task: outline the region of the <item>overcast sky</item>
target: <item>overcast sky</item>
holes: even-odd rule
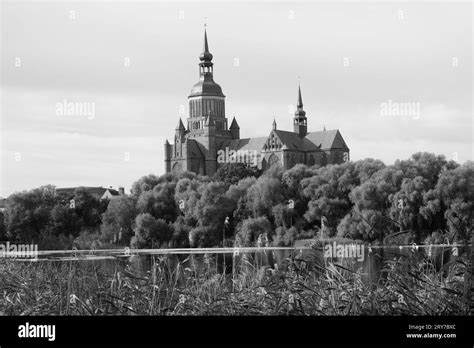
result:
[[[442,154],[461,163],[472,159],[473,149],[472,92],[472,4],[468,2],[454,4],[449,2],[433,3],[319,2],[257,3],[94,1],[85,2],[9,1],[1,3],[1,169],[0,196],[50,183],[59,187],[78,186],[124,186],[127,191],[135,180],[149,173],[162,174],[164,170],[163,144],[166,138],[172,141],[180,113],[184,121],[187,116],[187,97],[193,84],[198,80],[198,57],[202,50],[203,23],[206,16],[210,50],[214,57],[214,76],[226,96],[226,112],[229,119],[236,116],[241,129],[241,137],[268,136],[274,116],[280,129],[292,130],[292,106],[296,101],[298,79],[300,75],[304,106],[307,113],[309,131],[338,128],[350,148],[352,160],[374,157],[391,165],[397,158],[405,159],[415,152],[426,151]],[[381,108],[389,103],[418,103],[421,112],[408,115],[384,115]],[[64,101],[94,106],[94,115],[61,115],[56,107]]]

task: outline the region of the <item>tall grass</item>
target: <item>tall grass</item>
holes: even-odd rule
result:
[[[469,305],[464,278],[470,267],[469,260],[464,255],[437,272],[426,260],[409,261],[402,258],[385,261],[382,271],[383,275],[376,284],[366,283],[359,274],[337,264],[329,262],[323,266],[316,262],[301,263],[293,259],[287,259],[288,266],[283,270],[265,269],[252,259],[245,259],[238,265],[233,265],[231,274],[224,275],[209,259],[204,270],[198,273],[192,269],[184,267],[184,260],[173,266],[163,257],[151,258],[150,270],[143,272],[136,271],[131,263],[86,261],[50,262],[22,262],[4,259],[0,261],[0,314],[7,315],[448,315],[469,315]]]

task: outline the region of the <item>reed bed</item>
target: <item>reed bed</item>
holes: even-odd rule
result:
[[[284,271],[260,267],[255,261],[245,259],[237,266],[231,266],[232,272],[225,275],[209,262],[205,268],[198,273],[184,266],[184,261],[172,267],[165,257],[150,258],[151,264],[148,271],[141,272],[136,270],[131,263],[111,262],[106,264],[94,261],[40,262],[21,262],[6,259],[0,260],[0,315],[337,315],[469,315],[469,288],[466,279],[471,266],[467,257],[461,257],[437,271],[425,260],[421,259],[415,262],[401,258],[384,261],[381,278],[376,283],[363,281],[361,275],[339,264],[328,262],[323,265],[316,262],[301,263],[289,258]]]

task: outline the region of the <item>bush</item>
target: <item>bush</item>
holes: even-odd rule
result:
[[[144,214],[140,214],[136,217],[135,226],[135,233],[137,245],[138,248],[155,248],[161,246],[166,242],[170,240],[172,234],[172,230],[170,226],[164,220],[160,219],[156,219],[150,214],[146,213]]]
[[[199,226],[192,229],[189,233],[189,242],[191,247],[197,247],[202,248],[215,246],[215,242],[217,239],[217,234],[215,228],[208,226]]]
[[[258,238],[259,234],[270,236],[272,231],[272,227],[269,221],[266,217],[259,217],[257,218],[249,218],[243,221],[241,225],[237,228],[238,232],[236,236],[236,244],[240,246],[247,246],[245,247],[255,246]]]

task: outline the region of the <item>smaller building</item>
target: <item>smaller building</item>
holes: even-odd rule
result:
[[[111,187],[110,188],[98,187],[72,187],[70,188],[56,188],[56,193],[59,194],[69,195],[73,195],[75,190],[80,188],[91,194],[93,196],[99,199],[108,199],[110,200],[117,196],[124,195],[124,187],[119,187],[117,191]]]

